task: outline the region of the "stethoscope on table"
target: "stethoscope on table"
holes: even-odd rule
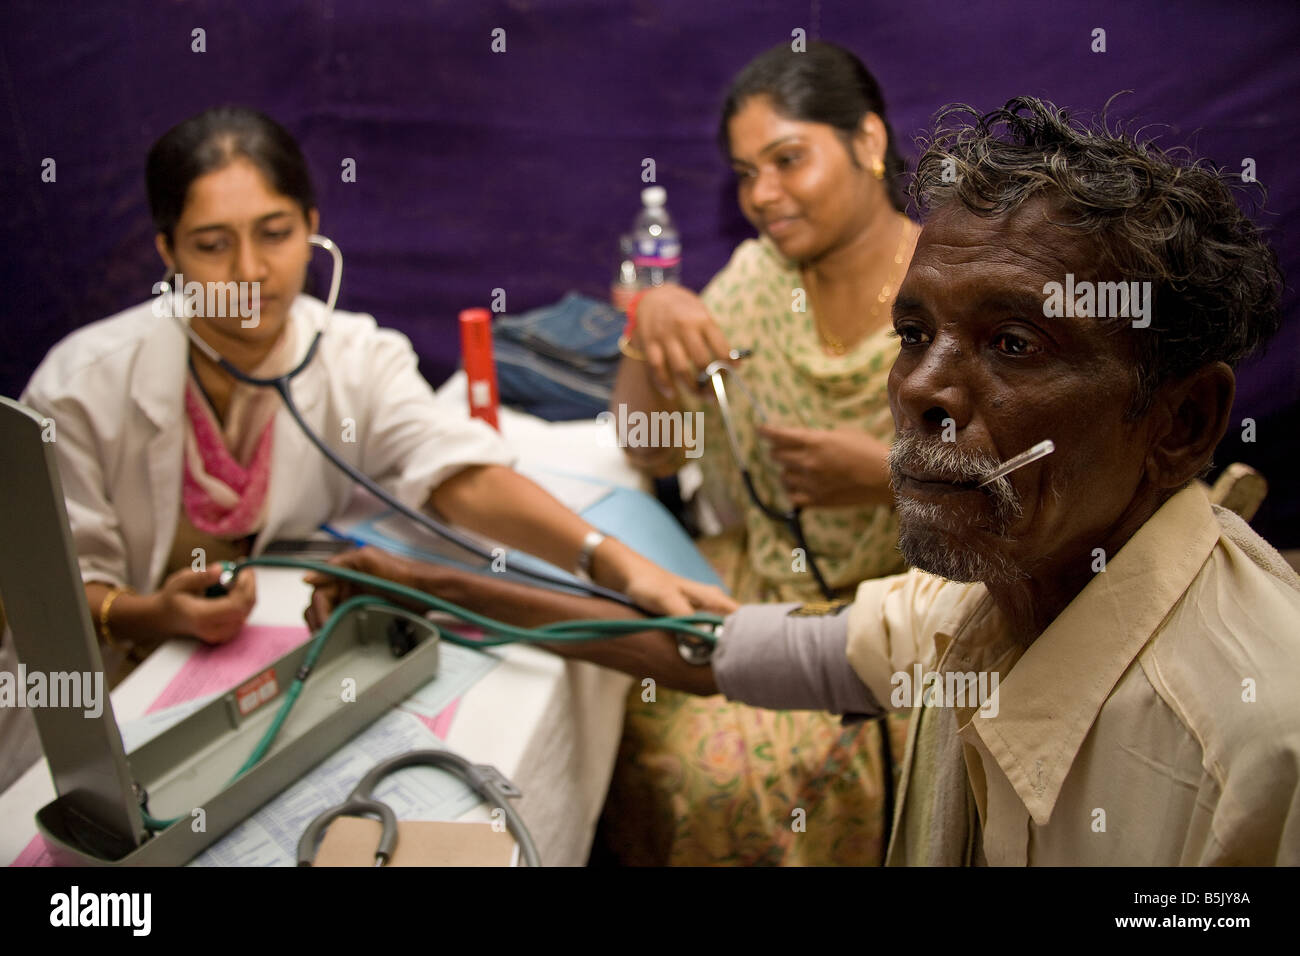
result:
[[[519,792],[492,767],[472,764],[454,753],[436,750],[420,750],[401,754],[374,767],[355,786],[344,802],[323,812],[311,821],[299,841],[297,855],[298,866],[312,866],[316,854],[319,840],[326,826],[341,816],[370,816],[378,819],[382,827],[380,840],[375,853],[375,867],[382,867],[390,861],[396,848],[398,836],[398,824],[392,808],[374,798],[373,791],[380,781],[390,774],[411,766],[433,766],[449,771],[463,779],[491,805],[504,813],[508,830],[515,837],[525,864],[531,867],[541,866],[540,856],[528,830],[508,799],[520,796]]]
[[[715,645],[721,617],[702,613],[682,617],[639,620],[561,622],[537,628],[520,628],[477,615],[437,597],[355,571],[326,564],[263,556],[227,566],[220,583],[227,588],[241,568],[258,565],[303,568],[329,574],[450,613],[503,638],[466,643],[480,647],[515,641],[548,642],[583,641],[632,633],[647,628],[675,631],[681,656],[695,664],[706,663]],[[382,866],[390,858],[397,839],[396,819],[391,809],[373,798],[373,787],[387,774],[414,764],[436,765],[459,775],[489,801],[500,807],[528,865],[541,865],[535,844],[506,798],[519,793],[492,768],[473,765],[453,754],[437,751],[414,751],[381,763],[364,776],[343,804],[324,812],[310,823],[299,844],[299,864],[310,865],[321,830],[338,815],[375,815],[384,827],[375,863]],[[184,317],[172,313],[192,345],[236,380],[255,387],[275,389],[301,431],[331,463],[394,510],[420,526],[488,561],[494,556],[475,540],[404,504],[341,457],[307,424],[293,399],[290,383],[312,363],[335,307],[341,283],[342,255],[337,245],[323,236],[311,235],[308,242],[331,253],[333,268],[325,315],[298,365],[283,375],[266,379],[246,374],[202,339]],[[549,586],[579,590],[643,612],[626,595],[587,581],[564,580],[539,570],[518,567],[514,572]],[[234,779],[251,769],[268,750],[311,668],[307,666],[295,677],[295,692],[288,695],[275,722]],[[375,601],[371,598],[355,597],[341,604],[316,636],[309,657],[313,662],[348,607]],[[144,813],[150,829],[163,829],[176,821],[155,819]],[[388,610],[427,625],[426,621],[394,606]],[[171,295],[171,280],[161,283],[158,291]]]

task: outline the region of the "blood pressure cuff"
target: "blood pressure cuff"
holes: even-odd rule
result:
[[[789,604],[746,605],[726,618],[712,661],[715,680],[720,690],[730,699],[765,708],[780,710],[816,710],[873,717],[885,711],[853,670],[846,655],[848,622],[847,603],[825,603],[813,605]]]

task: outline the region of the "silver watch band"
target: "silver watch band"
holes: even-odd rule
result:
[[[585,535],[577,560],[575,572],[577,576],[586,581],[591,581],[591,570],[594,553],[599,546],[606,540],[606,536],[600,532],[593,529]]]

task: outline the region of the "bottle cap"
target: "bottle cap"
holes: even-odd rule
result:
[[[666,201],[666,190],[661,186],[649,186],[642,190],[641,196],[644,206],[663,206]]]

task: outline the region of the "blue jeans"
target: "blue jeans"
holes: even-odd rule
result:
[[[591,418],[607,409],[620,358],[618,343],[626,318],[610,305],[570,292],[559,303],[535,309],[516,317],[504,316],[493,321],[493,346],[501,402],[551,421]]]

